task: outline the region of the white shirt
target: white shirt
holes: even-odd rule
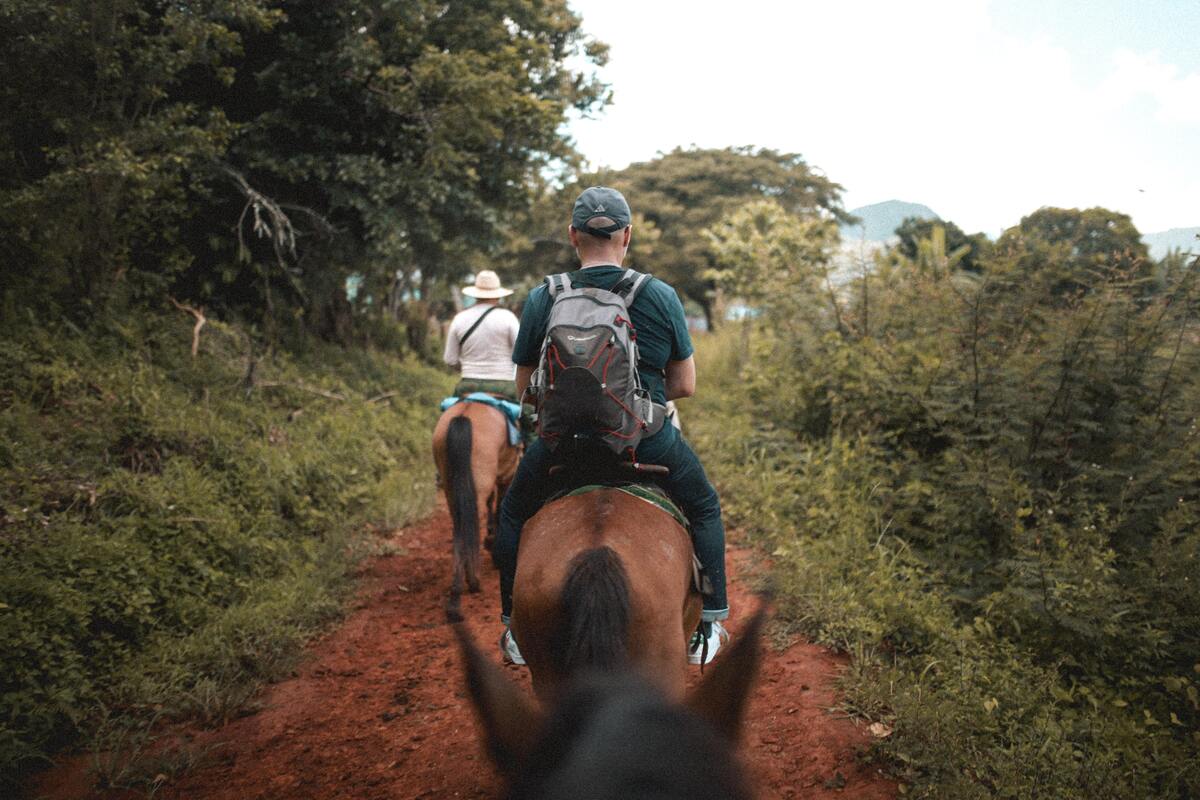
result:
[[[519,328],[518,318],[510,311],[497,306],[474,331],[464,345],[459,342],[467,331],[492,305],[480,303],[457,314],[448,328],[444,353],[444,362],[451,367],[461,365],[461,377],[485,380],[514,380],[516,367],[512,359],[512,354]]]

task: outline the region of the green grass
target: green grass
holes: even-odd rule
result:
[[[190,325],[180,318],[143,315],[81,331],[67,326],[9,325],[0,341],[0,777],[7,784],[60,749],[90,742],[101,751],[115,738],[134,742],[156,720],[188,716],[215,723],[237,713],[260,684],[290,672],[305,641],[341,613],[352,565],[373,545],[367,522],[381,528],[403,524],[427,512],[434,498],[427,437],[451,378],[422,364],[375,352],[309,343],[301,353],[263,355],[249,335],[216,322],[204,329],[199,357],[189,357]],[[131,770],[109,766],[106,780],[124,780]]]

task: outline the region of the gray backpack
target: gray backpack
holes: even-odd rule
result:
[[[530,389],[538,414],[538,434],[553,450],[566,440],[582,438],[601,442],[613,453],[631,459],[641,439],[659,429],[662,422],[638,374],[638,349],[629,309],[651,276],[628,269],[611,290],[590,287],[574,288],[565,272],[545,279],[552,302],[538,365],[531,379]]]

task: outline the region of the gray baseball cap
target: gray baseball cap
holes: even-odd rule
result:
[[[594,186],[583,191],[576,200],[572,216],[572,228],[605,239],[611,238],[612,233],[622,230],[631,224],[631,213],[628,203],[620,192],[612,188],[601,186]]]

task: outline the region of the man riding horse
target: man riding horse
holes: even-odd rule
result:
[[[725,591],[724,532],[719,499],[694,452],[675,426],[668,423],[639,441],[635,454],[637,463],[665,466],[670,473],[658,480],[690,521],[696,554],[709,582],[703,597],[702,627],[689,645],[688,658],[693,664],[711,660],[728,636],[719,622],[730,614]],[[628,309],[636,336],[638,376],[654,403],[661,407],[671,400],[693,395],[696,375],[692,344],[677,291],[663,281],[651,278],[641,281]],[[607,186],[585,189],[575,203],[568,235],[580,261],[580,269],[568,274],[569,286],[612,290],[630,274],[621,266],[631,241],[631,212],[623,195]],[[540,438],[527,448],[502,504],[494,556],[500,570],[501,616],[506,628],[500,644],[508,661],[525,663],[509,628],[521,530],[548,499],[549,477],[556,460],[549,444]],[[516,391],[522,397],[541,359],[554,293],[546,283],[529,293],[511,360],[516,363]]]
[[[461,379],[455,389],[455,394],[461,396],[477,392],[503,396],[515,402],[517,397],[511,353],[517,338],[519,326],[517,318],[512,312],[499,306],[500,299],[512,294],[512,290],[503,288],[495,271],[483,270],[478,273],[474,285],[462,288],[462,293],[476,300],[475,304],[455,316],[447,332],[443,360],[449,367],[461,367]]]
[[[477,303],[456,316],[447,330],[444,360],[449,366],[461,366],[461,377],[452,396],[442,402],[443,413],[433,431],[433,456],[453,521],[454,577],[446,612],[451,619],[461,619],[460,597],[464,587],[478,592],[479,530],[486,528],[485,548],[493,551],[499,503],[516,468],[520,450],[515,426],[517,411],[514,369],[510,355],[520,324],[513,313],[499,306],[499,300],[513,292],[502,287],[496,273],[485,270],[478,273],[474,285],[463,288],[463,294],[477,299]]]

